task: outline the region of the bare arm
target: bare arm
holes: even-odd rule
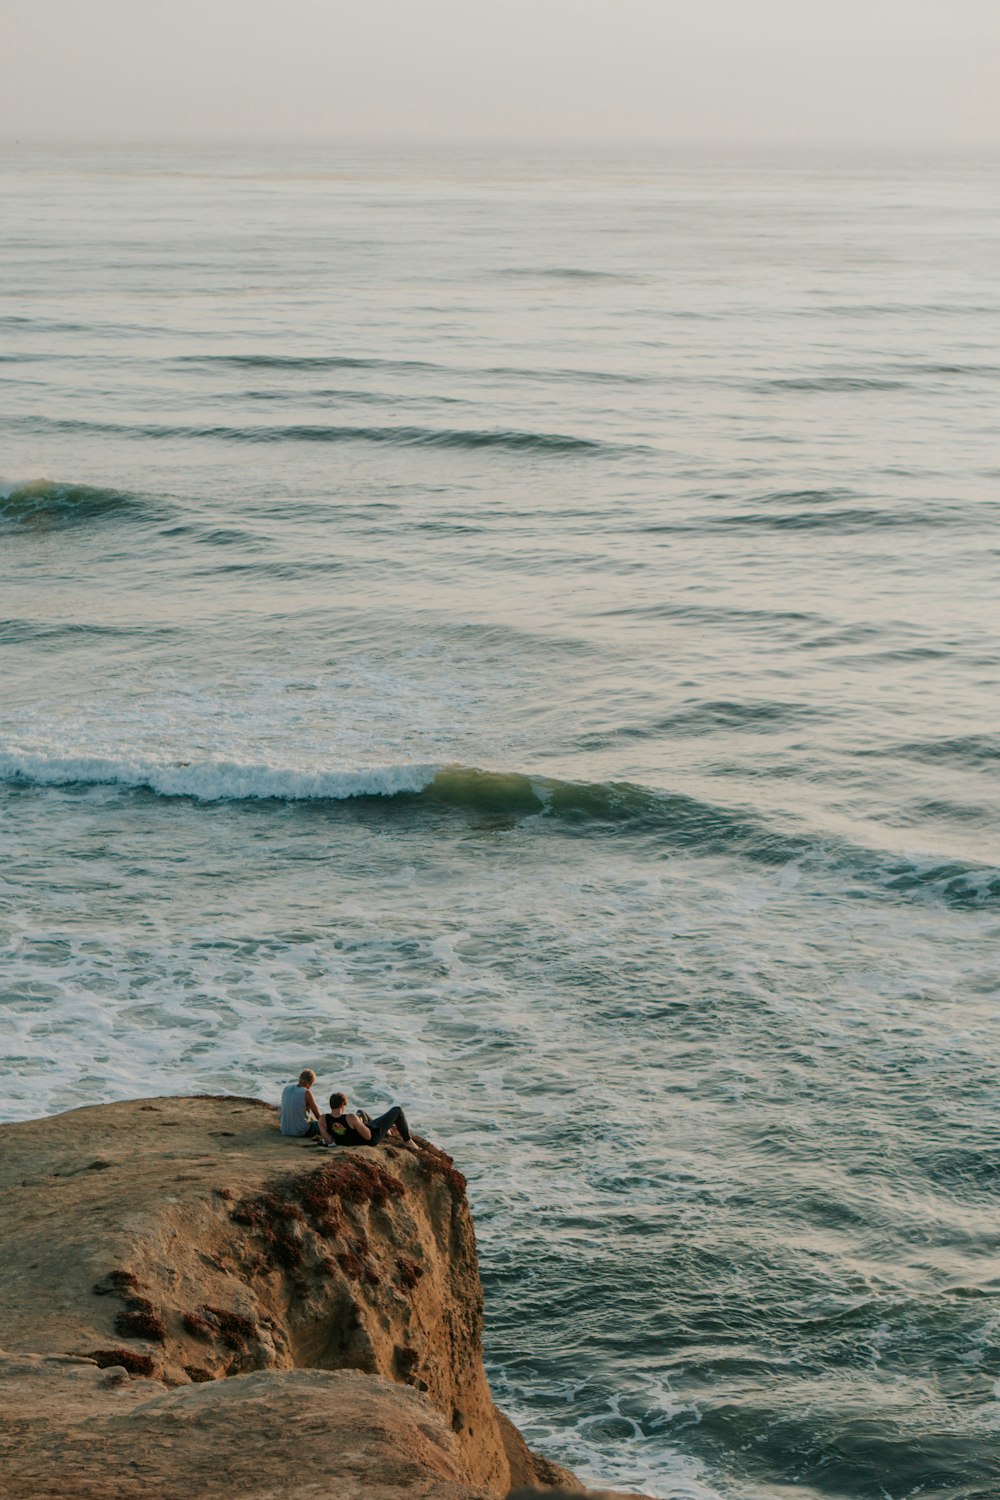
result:
[[[371,1139],[371,1132],[366,1123],[355,1114],[348,1114],[346,1117],[346,1122],[362,1139],[367,1141]]]
[[[305,1104],[307,1117],[311,1114],[318,1123],[320,1138],[328,1145],[332,1139],[327,1130],[323,1117],[317,1105],[311,1089],[306,1089]]]

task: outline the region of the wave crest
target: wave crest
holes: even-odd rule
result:
[[[44,478],[20,483],[0,483],[0,525],[38,529],[42,530],[83,524],[114,516],[148,513],[148,506],[135,495],[116,489],[55,482]]]
[[[419,793],[435,778],[435,766],[407,765],[339,771],[313,771],[219,759],[191,762],[138,756],[59,755],[15,748],[0,753],[0,780],[42,786],[110,785],[132,790],[145,790],[169,797],[185,797],[204,802],[263,800],[300,801],[338,801],[367,796],[394,796],[404,792]]]
[[[363,443],[407,447],[474,450],[499,449],[522,453],[556,456],[610,454],[644,450],[571,434],[514,429],[435,428],[411,425],[367,426],[312,424],[231,426],[221,424],[198,426],[185,424],[105,423],[73,418],[50,418],[38,415],[11,419],[11,424],[33,431],[79,432],[126,438],[188,440],[208,439],[245,444],[289,442],[304,443]]]
[[[875,889],[894,896],[926,896],[956,907],[1000,907],[1000,869],[959,860],[898,855],[839,842],[813,833],[776,830],[755,813],[626,782],[578,782],[456,765],[406,764],[333,770],[303,769],[219,759],[192,762],[136,756],[57,755],[35,749],[13,747],[0,753],[0,782],[38,786],[106,785],[205,802],[278,801],[322,805],[362,799],[384,799],[413,807],[447,807],[510,822],[538,816],[568,837],[631,836],[668,851],[739,858],[767,866],[796,865],[848,883],[856,896]]]
[[[808,393],[841,393],[904,389],[909,383],[905,380],[872,376],[855,376],[844,374],[771,378],[752,382],[751,388],[758,391],[796,391]]]

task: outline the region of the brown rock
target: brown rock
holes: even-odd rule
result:
[[[85,1444],[68,1419],[78,1400],[117,1403],[96,1446],[149,1480],[157,1463],[154,1489],[166,1497],[167,1432],[174,1432],[178,1465],[189,1466],[186,1494],[195,1493],[202,1431],[229,1424],[235,1446],[224,1449],[230,1488],[248,1465],[262,1500],[272,1459],[291,1458],[280,1484],[283,1498],[292,1469],[302,1496],[293,1433],[311,1432],[323,1456],[315,1473],[350,1489],[341,1451],[333,1462],[326,1427],[353,1434],[389,1497],[401,1471],[384,1467],[391,1448],[423,1466],[427,1478],[407,1494],[503,1494],[513,1484],[577,1486],[572,1474],[530,1453],[516,1429],[496,1412],[481,1364],[482,1294],[464,1180],[446,1155],[425,1143],[414,1153],[393,1147],[323,1150],[279,1136],[274,1109],[258,1101],[224,1097],[149,1100],[79,1109],[41,1122],[0,1126],[1,1261],[0,1347],[87,1358],[95,1363],[59,1366],[48,1360],[9,1376],[8,1383],[72,1388],[52,1400],[47,1420],[56,1424],[61,1399],[68,1415],[55,1449],[88,1474]],[[76,1497],[130,1494],[119,1474],[119,1489],[73,1489]],[[151,1398],[150,1374],[171,1391]],[[425,1434],[411,1449],[411,1422]],[[32,1442],[27,1441],[24,1475],[30,1474]],[[86,1483],[103,1484],[99,1463]],[[43,1493],[60,1495],[48,1473]],[[38,1461],[52,1448],[39,1436]],[[360,1371],[352,1382],[331,1372]]]
[[[530,1450],[521,1433],[510,1419],[498,1411],[496,1415],[510,1470],[511,1485],[525,1492],[535,1487],[552,1491],[561,1487],[571,1490],[578,1490],[578,1481],[570,1471]]]
[[[300,1500],[427,1500],[486,1500],[490,1492],[463,1481],[464,1462],[458,1442],[439,1412],[420,1393],[388,1385],[379,1378],[350,1371],[266,1371],[172,1389],[155,1380],[116,1379],[115,1371],[38,1355],[0,1355],[0,1393],[4,1414],[0,1443],[3,1494],[11,1500],[151,1500],[234,1500],[286,1500],[291,1492]]]

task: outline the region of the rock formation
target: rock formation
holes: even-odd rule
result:
[[[506,1494],[512,1485],[580,1488],[570,1473],[529,1452],[518,1431],[495,1410],[481,1361],[482,1294],[464,1180],[447,1155],[424,1141],[416,1153],[392,1146],[325,1151],[279,1136],[274,1109],[260,1101],[223,1097],[151,1100],[78,1109],[42,1122],[0,1126],[1,1257],[0,1347],[14,1352],[0,1359],[6,1425],[4,1462],[9,1500],[46,1495],[92,1500],[141,1494],[264,1497],[328,1493],[388,1500],[405,1495],[461,1500]]]

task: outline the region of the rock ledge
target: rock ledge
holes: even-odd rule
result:
[[[285,1497],[292,1474],[300,1497],[329,1492],[380,1500],[409,1495],[448,1500],[503,1495],[513,1486],[580,1488],[571,1473],[535,1455],[493,1404],[481,1360],[482,1294],[464,1180],[444,1153],[424,1142],[416,1154],[390,1146],[326,1152],[280,1137],[273,1108],[254,1099],[158,1098],[80,1109],[41,1122],[0,1126],[3,1284],[0,1347],[21,1352],[0,1357],[5,1412],[4,1467],[10,1500],[40,1494],[86,1500],[144,1495]]]

